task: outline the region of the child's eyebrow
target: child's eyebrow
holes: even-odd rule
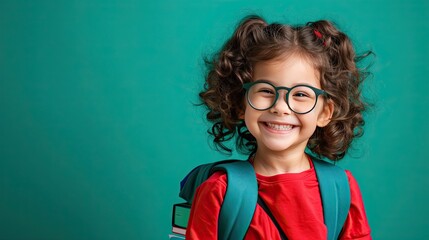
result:
[[[273,81],[270,80],[265,78],[260,78],[262,79],[257,79],[252,82],[268,82],[274,85],[275,85]]]
[[[257,79],[252,82],[267,82],[271,84],[276,87],[284,87],[279,85],[278,85],[272,81],[264,78],[261,79]],[[315,86],[312,84],[307,83],[303,82],[298,82],[296,83],[295,83],[291,86],[283,86],[285,87],[289,87],[289,88],[299,85],[304,85],[313,87],[317,88],[321,88],[319,86]]]

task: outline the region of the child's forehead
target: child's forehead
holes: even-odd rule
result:
[[[314,62],[308,57],[300,55],[294,54],[289,56],[264,61],[256,62],[253,67],[253,73],[256,74],[261,71],[276,72],[288,71],[288,70],[317,72],[319,71]]]
[[[320,63],[319,64],[320,60],[315,58],[314,56],[300,52],[293,52],[289,54],[284,54],[272,59],[268,60],[260,61],[253,63],[253,68],[264,66],[264,67],[279,68],[283,68],[288,67],[293,64],[297,62],[303,63],[304,65],[308,65],[308,67],[313,69],[314,71],[318,71]]]
[[[255,80],[263,79],[281,83],[286,82],[296,82],[303,83],[307,82],[312,85],[320,85],[320,80],[319,82],[320,75],[318,70],[311,61],[307,58],[303,56],[297,55],[292,55],[285,58],[279,58],[271,60],[258,62],[254,64],[253,73],[252,73],[254,81]]]

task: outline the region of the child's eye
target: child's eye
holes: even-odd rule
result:
[[[257,92],[261,93],[268,94],[275,94],[273,90],[269,89],[261,89]]]
[[[309,97],[309,95],[307,93],[303,92],[296,92],[296,94],[295,92],[293,96],[300,97]]]

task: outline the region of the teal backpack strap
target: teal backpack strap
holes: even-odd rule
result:
[[[350,189],[347,175],[343,169],[325,161],[312,157],[315,170],[317,175],[322,201],[325,225],[327,226],[328,234],[328,240],[337,240],[347,217],[349,211],[351,199],[350,194]]]
[[[258,192],[258,187],[255,173],[252,165],[247,161],[235,161],[235,162],[216,165],[211,171],[225,171],[227,175],[227,188],[223,203],[220,211],[218,233],[218,239],[223,240],[232,240],[243,239],[251,222],[256,207]]]

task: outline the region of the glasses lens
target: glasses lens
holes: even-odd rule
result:
[[[294,112],[299,113],[305,113],[311,110],[312,110],[316,103],[317,98],[316,94],[314,90],[306,86],[297,86],[293,88],[292,88],[288,96],[288,100],[289,106]]]
[[[272,85],[265,83],[255,83],[249,90],[247,94],[247,98],[250,105],[254,108],[260,110],[264,110],[270,108],[273,104],[276,98],[276,93],[275,89]]]

